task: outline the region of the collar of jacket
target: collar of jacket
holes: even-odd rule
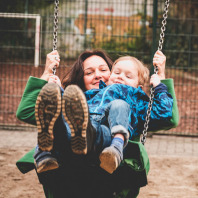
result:
[[[103,89],[104,88],[108,86],[101,80],[100,79],[99,88],[99,89]]]

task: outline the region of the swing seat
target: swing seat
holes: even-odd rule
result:
[[[150,165],[148,155],[146,151],[144,146],[139,142],[134,141],[130,141],[124,151],[124,159],[121,164],[119,168],[112,174],[108,173],[99,167],[97,163],[89,165],[80,163],[87,160],[85,159],[80,159],[80,161],[70,160],[74,162],[67,162],[61,165],[58,169],[38,174],[39,181],[43,186],[46,198],[60,198],[64,195],[67,195],[69,197],[79,197],[84,193],[83,190],[88,188],[83,188],[87,185],[91,186],[89,187],[90,191],[86,193],[88,197],[107,197],[109,198],[112,193],[117,190],[118,192],[122,189],[129,189],[133,188],[138,189],[143,186],[147,185],[147,175],[149,171]],[[18,160],[16,164],[18,168],[22,173],[26,173],[34,169],[36,170],[34,164],[34,160],[33,156],[34,152],[34,148],[32,150],[19,160]],[[67,189],[67,187],[69,183],[70,189]],[[100,189],[96,188],[100,185]],[[126,192],[123,191],[122,194]]]
[[[86,164],[83,165],[83,162],[86,161],[86,156],[79,161],[72,160],[68,160],[68,162],[62,164],[58,169],[38,174],[39,181],[43,186],[46,198],[62,198],[64,194],[68,197],[82,197],[86,185],[90,186],[89,190],[86,197],[95,198],[99,198],[104,197],[110,198],[113,192],[119,192],[114,198],[132,197],[136,197],[139,191],[139,188],[147,185],[147,175],[149,171],[150,165],[148,155],[144,147],[140,141],[140,137],[139,136],[131,142],[130,140],[124,151],[124,159],[119,167],[113,174],[109,174],[99,167],[99,163],[94,164],[90,165]],[[176,98],[174,90],[173,78],[167,81],[162,82],[167,85],[169,93],[171,93],[173,97],[172,119],[161,128],[161,130],[165,130],[176,127],[179,121],[179,115]],[[35,149],[33,149],[24,156],[18,160],[16,164],[18,168],[22,173],[26,173],[34,169],[36,170],[34,164],[34,160],[33,156]],[[67,188],[69,183],[70,189]],[[87,185],[86,181],[90,181]],[[100,185],[100,189],[96,188]],[[136,191],[131,192],[135,189]],[[129,190],[130,192],[130,197],[129,194]]]

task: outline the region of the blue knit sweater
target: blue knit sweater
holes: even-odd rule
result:
[[[119,84],[113,84],[108,86],[103,82],[101,80],[100,84],[99,89],[94,89],[86,91],[85,94],[88,103],[90,115],[100,115],[105,116],[105,110],[110,102],[117,99],[121,99],[127,102],[130,106],[131,110],[129,120],[130,125],[129,129],[130,135],[130,139],[138,135],[142,132],[148,108],[149,98],[144,91],[140,87],[136,88],[127,85]],[[151,112],[149,126],[149,130],[156,131],[164,125],[165,126],[172,116],[172,112],[173,100],[172,95],[168,93],[166,85],[162,83],[155,87],[154,95],[154,99]]]

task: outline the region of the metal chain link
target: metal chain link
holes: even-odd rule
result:
[[[164,41],[165,33],[164,33],[166,29],[167,20],[168,14],[168,10],[170,2],[170,0],[166,0],[165,4],[163,17],[161,30],[158,49],[159,50],[161,51],[162,50],[162,46]]]
[[[150,116],[152,108],[152,106],[154,98],[154,93],[155,89],[152,87],[150,91],[149,103],[148,105],[147,114],[145,120],[143,132],[142,131],[141,143],[144,145],[146,141],[147,132],[148,128],[148,125],[150,120]],[[170,3],[169,1],[171,0],[166,0],[165,3],[164,12],[163,17],[161,30],[159,42],[158,50],[160,50],[161,52],[164,40],[166,27],[165,28],[167,21],[166,21],[168,16],[167,12],[168,14],[168,8]],[[154,68],[154,74],[156,74],[158,73],[158,69],[156,65]]]
[[[57,37],[58,23],[58,14],[59,0],[55,0],[54,15],[54,25],[53,40],[53,51],[57,49]],[[56,72],[56,66],[54,66],[52,70],[54,75]]]

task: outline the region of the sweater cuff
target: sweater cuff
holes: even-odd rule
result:
[[[162,92],[167,92],[167,86],[165,84],[161,83],[155,87],[154,90],[155,90],[154,93],[155,94]]]

